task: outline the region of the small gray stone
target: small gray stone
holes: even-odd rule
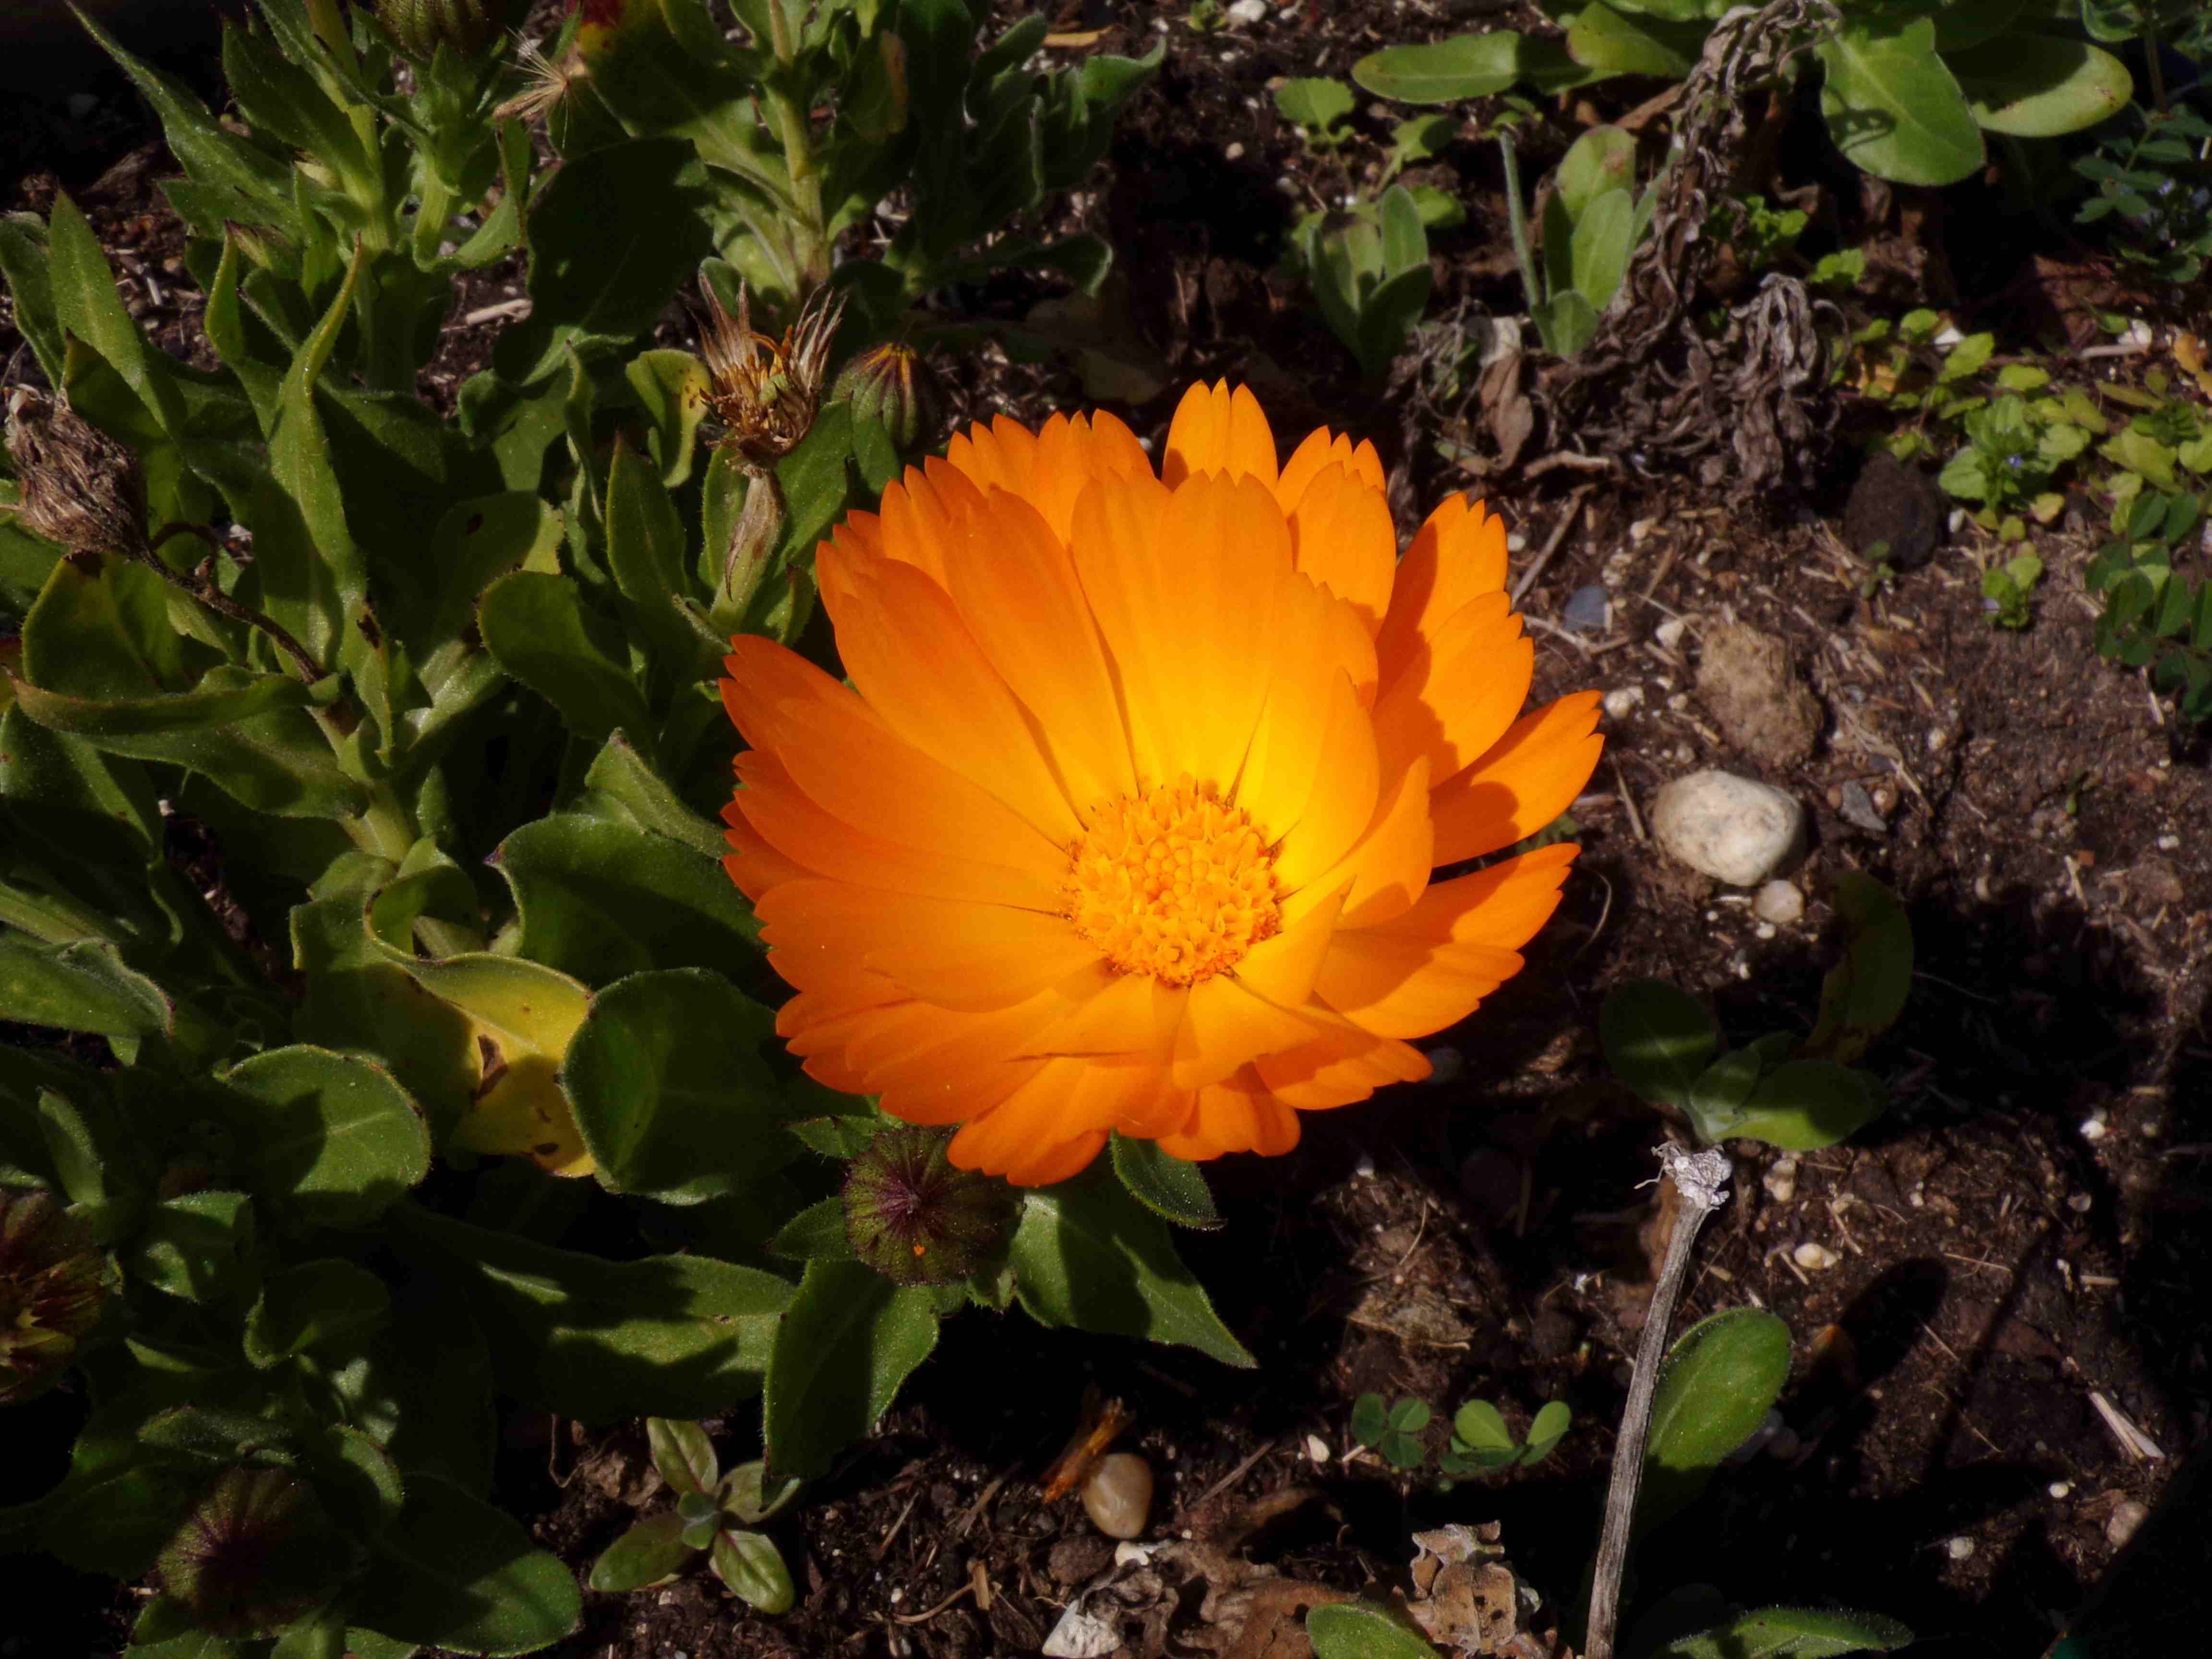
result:
[[[1680,863],[1730,885],[1755,886],[1769,879],[1801,849],[1806,827],[1803,809],[1792,796],[1762,783],[1710,769],[1671,781],[1660,791],[1652,808],[1652,830],[1663,850]]]
[[[1592,585],[1578,588],[1571,597],[1562,615],[1562,625],[1571,633],[1604,634],[1610,626],[1610,599],[1607,590],[1600,586]]]
[[[1778,879],[1768,882],[1761,886],[1753,901],[1753,912],[1760,921],[1776,926],[1792,926],[1802,919],[1805,905],[1804,894],[1790,881]]]
[[[2138,1500],[2126,1499],[2116,1505],[2107,1521],[2106,1534],[2108,1541],[2115,1550],[2125,1547],[2148,1517],[2148,1508]]]
[[[1856,780],[1842,784],[1838,811],[1844,820],[1857,828],[1875,835],[1887,835],[1889,827],[1866,787]]]

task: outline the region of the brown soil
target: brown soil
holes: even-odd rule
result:
[[[1712,1000],[1732,1041],[1808,1024],[1834,948],[1821,896],[1845,868],[1875,873],[1911,905],[1919,960],[1905,1019],[1873,1054],[1893,1105],[1851,1144],[1801,1158],[1789,1196],[1771,1150],[1739,1146],[1734,1198],[1710,1230],[1680,1320],[1754,1302],[1785,1318],[1798,1340],[1784,1442],[1734,1469],[1637,1564],[1645,1588],[1706,1580],[1747,1601],[1847,1602],[1903,1619],[1930,1654],[2035,1654],[2106,1571],[2114,1508],[2158,1497],[2201,1437],[2209,1397],[2200,1319],[2209,1295],[2205,1000],[2212,947],[2212,788],[2203,744],[2136,678],[2097,659],[2078,574],[2093,542],[2088,502],[2038,544],[2051,570],[2031,629],[1997,631],[1983,609],[1973,532],[1871,599],[1833,532],[1850,465],[1764,518],[1685,479],[1532,467],[1560,443],[1540,430],[1522,464],[1485,486],[1534,550],[1554,548],[1523,604],[1538,634],[1540,696],[1583,686],[1638,692],[1576,817],[1584,852],[1565,904],[1521,975],[1447,1043],[1465,1058],[1457,1076],[1311,1121],[1295,1157],[1212,1172],[1230,1226],[1184,1249],[1261,1370],[1234,1374],[1189,1353],[1039,1330],[1023,1317],[963,1314],[881,1429],[774,1526],[799,1585],[799,1606],[779,1621],[747,1613],[705,1577],[627,1597],[591,1595],[570,1657],[1034,1654],[1064,1604],[1112,1558],[1073,1500],[1047,1507],[1036,1483],[1094,1387],[1125,1401],[1161,1482],[1152,1537],[1229,1540],[1237,1556],[1340,1591],[1402,1582],[1414,1528],[1497,1520],[1515,1570],[1559,1608],[1583,1583],[1652,1262],[1651,1151],[1665,1126],[1606,1079],[1593,1037],[1597,1005],[1620,980],[1663,975]],[[1290,5],[1253,28],[1194,35],[1185,4],[1070,4],[1060,27],[1108,29],[1098,50],[1145,50],[1166,24],[1168,64],[1123,124],[1108,167],[1063,215],[1112,237],[1135,331],[1171,388],[1125,416],[1155,440],[1188,379],[1231,373],[1255,384],[1285,434],[1322,420],[1376,437],[1407,512],[1470,482],[1438,455],[1405,380],[1367,387],[1277,258],[1292,219],[1373,174],[1394,113],[1362,108],[1352,143],[1316,155],[1274,112],[1272,76],[1336,73],[1379,44],[1511,19],[1475,6]],[[1666,780],[1708,764],[1761,775],[1803,799],[1816,819],[1804,922],[1777,929],[1649,844],[1643,809]],[[190,281],[170,282],[181,233],[148,182],[169,168],[129,100],[99,82],[104,149],[40,142],[9,205],[40,207],[50,170],[80,193],[165,349],[203,354]],[[1498,1401],[1516,1423],[1553,1396],[1573,1405],[1574,1431],[1540,1468],[1437,1492],[1348,1452],[1351,1402],[1365,1392]],[[500,1466],[501,1497],[580,1571],[636,1516],[638,1430],[581,1431],[514,1414]],[[1783,641],[1822,714],[1813,757],[1774,773],[1729,745],[1695,692],[1700,640],[1729,622]],[[1427,174],[1468,203],[1469,226],[1437,239],[1437,314],[1517,308],[1494,146],[1464,143]],[[959,410],[1031,415],[1087,401],[1070,363],[1013,366],[994,350],[945,368]],[[1985,306],[2027,270],[2032,230],[1947,259],[1940,228],[1907,264]],[[503,319],[465,319],[520,289],[507,270],[471,283],[423,390],[437,402],[482,362]],[[1593,638],[1559,625],[1569,594],[1592,583],[1613,595],[1609,631]],[[954,301],[1014,321],[1050,289],[1012,283]],[[1522,137],[1531,167],[1565,145],[1558,114]],[[2134,1425],[2163,1455],[2130,1455],[2092,1396]],[[117,1601],[86,1583],[85,1630],[113,1629]],[[1186,1585],[1170,1653],[1204,1625]],[[1863,788],[1881,829],[1844,817],[1845,785]],[[1820,1245],[1833,1265],[1801,1268],[1797,1245]],[[742,1413],[722,1444],[747,1455]]]

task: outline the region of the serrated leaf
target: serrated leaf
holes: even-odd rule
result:
[[[1227,1364],[1249,1366],[1257,1363],[1217,1317],[1203,1289],[1177,1256],[1164,1222],[1134,1200],[1109,1171],[1095,1170],[1066,1183],[1028,1193],[1010,1254],[1019,1300],[1030,1315],[1048,1326],[1066,1326],[1195,1347]]]
[[[777,1328],[766,1384],[763,1421],[769,1466],[779,1476],[808,1480],[826,1472],[838,1451],[871,1431],[906,1377],[936,1346],[939,1318],[927,1288],[897,1286],[859,1262],[811,1261]]]

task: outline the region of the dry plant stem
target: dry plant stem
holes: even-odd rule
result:
[[[176,571],[155,555],[164,543],[179,534],[193,534],[217,548],[221,545],[210,530],[197,525],[177,523],[169,525],[154,537],[142,562],[167,580],[187,592],[212,611],[263,632],[291,659],[302,682],[311,684],[325,677],[325,671],[295,637],[271,618],[243,605],[222,591],[214,580],[210,561],[204,562],[190,577]]]
[[[1725,1202],[1730,1165],[1727,1155],[1715,1148],[1692,1153],[1672,1141],[1658,1149],[1665,1180],[1673,1182],[1680,1200],[1677,1217],[1645,1322],[1616,1447],[1591,1600],[1584,1659],[1613,1659],[1619,1598],[1656,1396],[1657,1379],[1675,1304],[1683,1285],[1694,1243],[1705,1219]]]

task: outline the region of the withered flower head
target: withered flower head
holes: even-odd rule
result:
[[[928,1127],[890,1124],[878,1131],[869,1146],[849,1164],[842,1195],[848,1240],[859,1259],[902,1286],[956,1283],[986,1267],[1005,1245],[1018,1211],[1016,1194],[1003,1181],[954,1166],[948,1157],[951,1132]]]
[[[99,1321],[106,1293],[100,1257],[89,1227],[81,1218],[69,1214],[52,1194],[42,1190],[0,1188],[0,1405],[30,1396],[50,1385],[73,1358],[79,1340],[90,1333]]]
[[[346,1544],[309,1487],[286,1470],[265,1466],[228,1468],[208,1490],[158,1557],[158,1573],[166,1593],[185,1606],[200,1626],[220,1635],[272,1634],[324,1598],[348,1565]]]
[[[21,484],[21,498],[12,509],[26,529],[72,550],[121,553],[145,549],[146,493],[143,474],[135,453],[76,415],[67,404],[27,386],[17,386],[8,397],[6,446]]]
[[[702,396],[723,431],[716,445],[733,451],[750,472],[766,472],[801,442],[811,428],[820,404],[828,357],[843,310],[844,298],[819,289],[802,305],[797,321],[779,339],[755,331],[750,324],[749,296],[741,285],[734,319],[710,286],[707,291],[710,310],[703,320],[701,345],[710,382]]]
[[[574,87],[589,77],[589,66],[581,51],[573,46],[556,61],[533,42],[523,40],[517,45],[515,60],[524,76],[524,89],[496,107],[493,113],[496,119],[520,118],[532,122],[547,117],[566,99]]]

